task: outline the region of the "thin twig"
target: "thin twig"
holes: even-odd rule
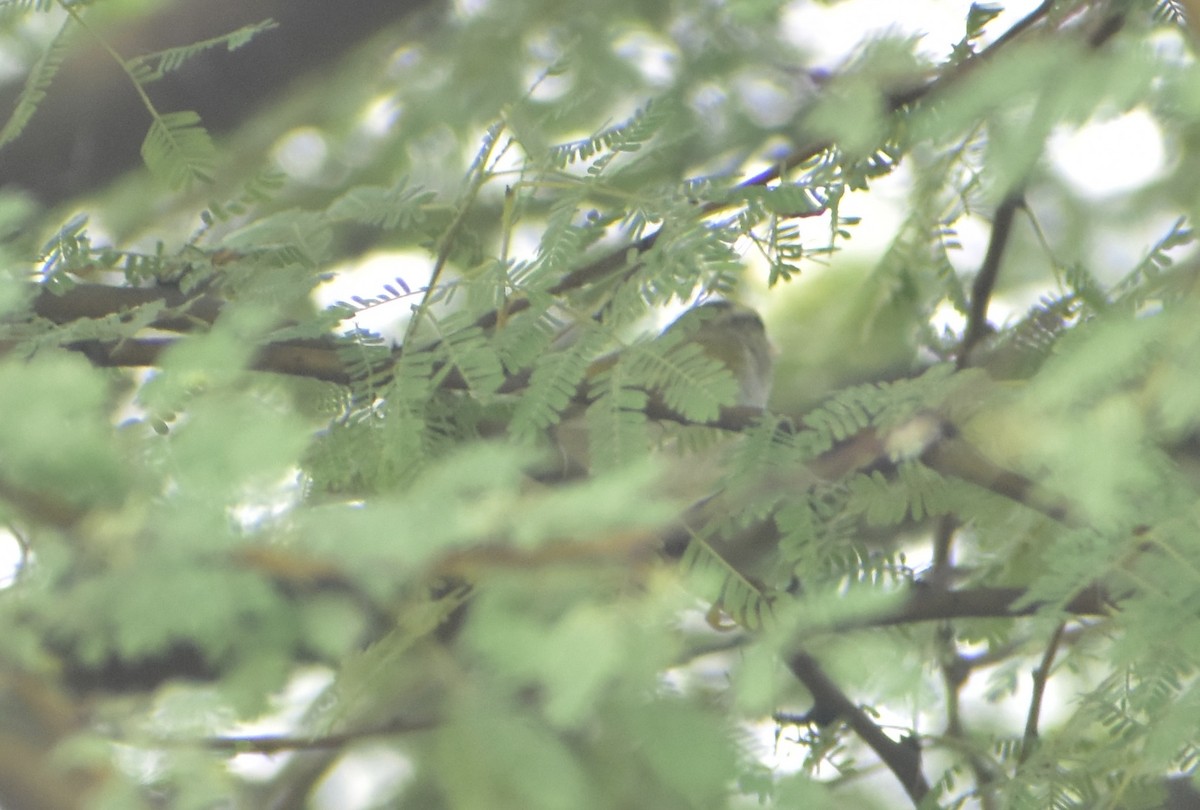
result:
[[[1039,720],[1045,692],[1053,662],[1065,628],[1065,623],[1059,623],[1049,641],[1039,666],[1032,672],[1033,691],[1025,727],[1018,764],[1025,763],[1033,751],[1037,741]]]
[[[939,521],[937,529],[934,534],[934,542],[931,579],[940,583],[948,581],[949,575],[953,567],[953,541],[959,525],[959,519],[953,515],[946,515]]]
[[[475,175],[456,207],[458,211],[438,240],[436,257],[425,292],[413,313],[406,328],[402,345],[409,345],[426,314],[436,292],[443,272],[455,245],[455,239],[466,221],[472,205],[491,176],[488,165],[503,128],[502,123],[489,128],[484,148],[472,166]]]
[[[956,641],[954,628],[950,621],[944,621],[938,629],[937,640],[940,651],[940,664],[946,696],[947,717],[945,738],[958,742],[975,777],[976,791],[982,810],[992,810],[995,805],[995,796],[990,787],[995,780],[996,774],[989,761],[972,748],[962,720],[960,695],[962,687],[971,674],[970,662],[960,654]]]
[[[1010,239],[1016,212],[1024,203],[1023,193],[1018,190],[1007,194],[998,206],[994,214],[991,235],[983,263],[973,283],[967,323],[958,353],[957,366],[961,369],[969,364],[971,352],[988,333],[987,311],[997,281],[1002,259]]]
[[[1001,46],[1010,41],[1038,22],[1050,12],[1055,4],[1056,0],[1045,0],[1042,4],[1012,26],[992,44],[990,48]]]

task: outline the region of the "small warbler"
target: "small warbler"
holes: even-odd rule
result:
[[[753,309],[724,300],[709,301],[688,311],[664,330],[664,335],[686,328],[685,340],[701,345],[707,355],[722,362],[730,371],[739,385],[739,396],[734,406],[765,409],[771,388],[773,367],[773,351],[768,341],[763,321]]]
[[[698,343],[709,357],[716,359],[726,366],[737,384],[737,398],[728,406],[760,410],[766,406],[772,384],[773,354],[762,320],[753,309],[727,301],[718,300],[704,303],[685,312],[665,329],[659,339],[679,340],[678,344],[667,350],[667,356],[681,346]],[[581,410],[568,414],[551,431],[562,462],[561,474],[576,475],[591,469],[587,427]],[[588,370],[589,379],[622,360],[620,352],[597,359]],[[651,390],[648,413],[662,406],[660,392]]]

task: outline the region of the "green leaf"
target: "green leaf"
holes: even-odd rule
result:
[[[660,341],[629,348],[629,376],[633,384],[644,386],[661,397],[666,406],[691,421],[702,423],[717,420],[721,407],[735,405],[740,388],[729,368],[721,361],[707,354],[705,348],[697,343],[687,342],[672,346],[664,346]]]
[[[79,355],[49,352],[28,362],[10,357],[0,363],[0,409],[7,417],[0,421],[0,481],[51,498],[60,498],[77,505],[111,502],[120,496],[133,469],[119,451],[110,426],[108,385],[103,373],[93,368]]]
[[[72,19],[68,17],[27,76],[13,112],[0,132],[0,148],[16,139],[23,131],[44,99],[51,83],[61,67],[72,38],[75,27]]]
[[[500,388],[505,379],[504,370],[495,349],[482,329],[475,325],[453,328],[459,321],[455,319],[443,323],[446,333],[440,348],[449,361],[461,374],[470,389],[478,395],[488,395]]]
[[[396,229],[407,230],[419,225],[424,220],[424,207],[437,197],[433,192],[425,191],[418,186],[408,186],[408,178],[403,178],[392,186],[360,186],[349,190],[336,199],[327,210],[328,216],[336,220],[357,222],[390,230]]]
[[[290,643],[295,627],[277,590],[253,572],[227,567],[197,564],[193,559],[172,557],[143,557],[135,571],[119,567],[83,581],[63,594],[62,604],[56,609],[56,632],[74,640],[87,661],[101,663],[109,656],[126,660],[136,660],[166,653],[174,644],[191,643],[211,664],[253,647],[253,640]],[[242,636],[228,632],[233,625],[241,628]]]
[[[997,3],[983,3],[973,2],[968,12],[966,23],[966,36],[968,40],[973,40],[982,35],[984,27],[993,19],[1003,13],[1004,7]]]
[[[468,693],[455,706],[452,718],[436,735],[438,759],[453,806],[465,808],[510,807],[551,810],[567,807],[583,810],[601,807],[599,786],[590,783],[587,770],[572,747],[504,705],[502,698]],[[460,768],[463,761],[471,761],[472,767],[465,771]]]
[[[659,782],[683,800],[685,807],[721,806],[734,773],[732,744],[721,720],[696,704],[669,698],[660,698],[640,707],[628,706],[619,718],[639,744],[644,760]]]
[[[544,353],[535,363],[529,385],[515,408],[508,430],[521,440],[529,440],[550,426],[557,423],[576,396],[592,361],[604,338],[598,331],[586,332],[574,345],[564,350]]]
[[[622,385],[618,368],[600,374],[593,382],[593,388],[599,391],[599,395],[586,411],[589,462],[593,471],[600,472],[622,468],[644,457],[649,449],[645,411],[647,400],[645,392]]]
[[[244,46],[261,33],[279,27],[273,20],[267,19],[256,23],[248,24],[230,33],[189,44],[185,46],[167,49],[137,57],[126,61],[125,67],[139,84],[145,85],[179,69],[194,57],[209,50],[222,47],[229,51],[234,51]]]
[[[211,181],[216,159],[216,149],[207,131],[201,126],[199,115],[190,110],[163,114],[155,117],[142,145],[141,153],[146,166],[172,189],[181,190],[196,182],[207,183]]]

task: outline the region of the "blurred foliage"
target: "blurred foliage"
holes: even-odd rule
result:
[[[214,134],[193,110],[156,106],[156,81],[222,51],[270,47],[271,21],[141,50],[119,33],[167,3],[37,1],[0,3],[2,35],[29,73],[0,145],[21,140],[79,41],[102,42],[149,115],[141,146],[145,167],[67,203],[45,208],[14,184],[0,189],[0,515],[15,562],[0,601],[0,806],[19,808],[346,807],[333,778],[381,747],[396,755],[361,807],[890,807],[904,800],[899,782],[872,775],[879,758],[904,781],[891,756],[795,662],[802,651],[894,742],[929,753],[907,793],[920,807],[1162,807],[1165,776],[1196,769],[1200,575],[1196,504],[1200,410],[1200,303],[1191,248],[1200,85],[1184,3],[1063,1],[1043,4],[1021,23],[998,4],[961,3],[962,39],[936,44],[897,32],[866,39],[833,70],[815,69],[787,25],[809,2],[461,2],[384,26],[232,128]],[[778,353],[770,411],[737,407],[737,372],[655,336],[667,313],[714,297],[758,305]],[[1155,121],[1165,154],[1161,169],[1132,189],[1095,197],[1069,183],[1046,155],[1052,140],[1136,109]],[[996,595],[988,610],[904,613],[921,594]],[[1024,685],[1032,671],[1066,699],[1039,712]],[[568,428],[585,437],[594,469],[565,447]],[[859,203],[902,195],[898,218]],[[266,776],[240,766],[272,754]],[[311,681],[326,684],[315,699],[296,696]],[[257,720],[279,733],[250,736]]]

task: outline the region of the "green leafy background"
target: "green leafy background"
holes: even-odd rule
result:
[[[11,808],[304,807],[326,770],[376,744],[402,755],[403,772],[378,777],[377,807],[895,807],[1150,807],[1196,767],[1197,435],[1200,424],[1200,309],[1190,248],[1199,81],[1183,4],[1047,2],[1022,30],[994,4],[956,4],[963,39],[930,45],[896,32],[865,41],[828,75],[806,73],[808,55],[786,38],[787,3],[466,3],[384,28],[226,133],[212,134],[196,112],[155,107],[156,82],[210,53],[266,46],[275,28],[269,19],[192,43],[123,54],[119,33],[148,11],[139,3],[4,3],[0,28],[29,57],[24,87],[0,134],[0,155],[30,127],[78,39],[104,42],[145,107],[144,167],[69,205],[47,208],[11,185],[1,190],[0,514],[19,560],[0,597],[0,804]],[[1061,179],[1045,156],[1050,136],[1136,109],[1158,122],[1168,154],[1165,170],[1128,193],[1092,199]],[[716,296],[757,306],[776,350],[774,394],[766,414],[738,411],[733,377],[698,348],[655,336],[673,311]],[[1021,198],[993,297],[1013,310],[963,353],[982,253],[961,246],[1017,193]],[[922,748],[923,787],[901,786],[897,764],[847,716],[821,717],[824,698],[795,662],[812,655],[851,703],[898,745]],[[914,594],[997,596],[988,609],[915,613]],[[882,188],[905,195],[895,228],[852,212]],[[396,272],[351,289],[342,271],[380,255],[396,259]],[[589,476],[570,469],[554,439],[571,428],[587,439]],[[100,311],[61,315],[68,301],[134,291]],[[299,172],[285,158],[301,136],[319,141],[318,157]],[[282,697],[305,676],[328,684],[309,706]],[[230,759],[277,756],[273,773],[243,777]],[[1055,705],[1030,709],[1029,672],[1049,681]],[[274,717],[265,737],[241,725]],[[765,111],[753,87],[780,101]],[[884,250],[856,248],[869,233]]]

